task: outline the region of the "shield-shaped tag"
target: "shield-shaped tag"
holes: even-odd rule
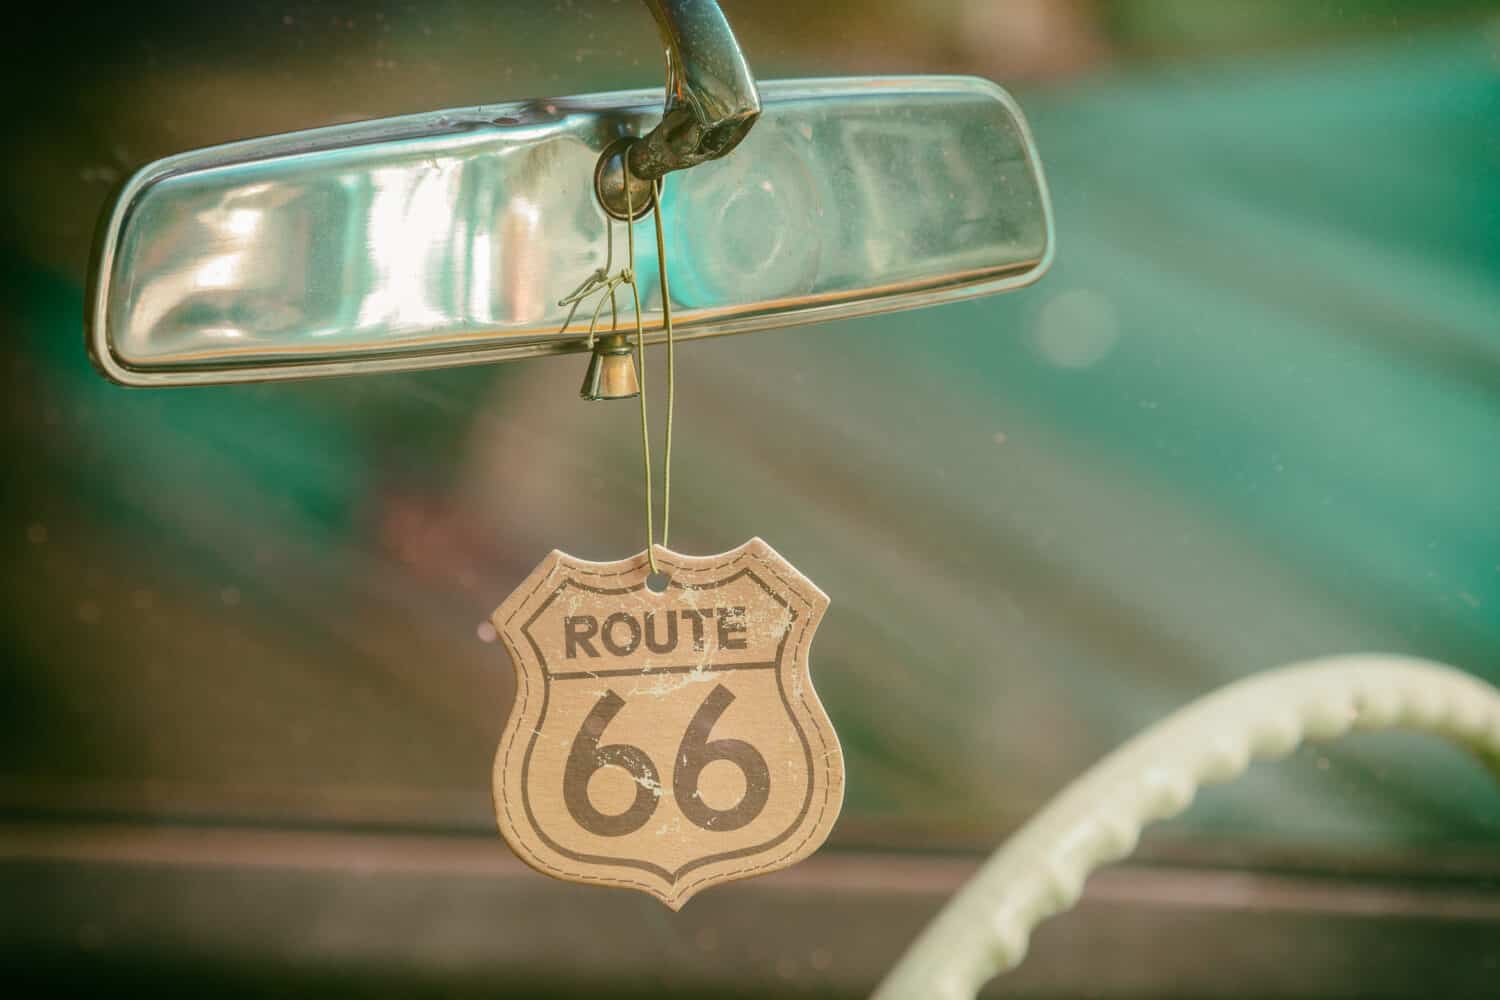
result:
[[[520,857],[537,870],[561,879],[638,889],[676,909],[703,887],[791,866],[824,842],[842,806],[844,765],[836,735],[808,677],[808,648],[829,599],[758,537],[725,554],[699,558],[656,547],[656,563],[667,581],[659,593],[646,554],[614,563],[592,563],[553,551],[491,618],[515,665],[518,693],[494,763],[494,796],[499,830]]]

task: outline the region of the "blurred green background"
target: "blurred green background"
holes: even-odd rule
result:
[[[813,654],[814,678],[844,741],[850,787],[831,851],[982,852],[1105,751],[1190,698],[1259,669],[1319,654],[1377,649],[1436,658],[1500,680],[1500,4],[1434,1],[723,2],[759,77],[953,71],[992,77],[1016,92],[1033,125],[1056,203],[1058,262],[1033,289],[943,308],[695,344],[680,352],[673,542],[683,552],[718,552],[760,534],[833,596]],[[435,108],[657,83],[660,71],[651,21],[634,1],[362,3],[148,4],[101,10],[30,6],[10,35],[5,95],[13,137],[0,164],[0,315],[4,336],[0,498],[5,676],[0,733],[0,810],[11,827],[118,825],[490,835],[489,762],[512,696],[505,653],[477,630],[489,611],[553,546],[602,561],[641,550],[635,407],[577,402],[583,358],[299,384],[142,391],[105,384],[84,358],[82,316],[90,235],[112,187],[151,158],[232,138]],[[1474,761],[1429,739],[1367,736],[1304,751],[1218,790],[1146,839],[1144,858],[1163,865],[1453,879],[1467,891],[1500,888],[1500,794]],[[1498,945],[1459,958],[1500,962]]]

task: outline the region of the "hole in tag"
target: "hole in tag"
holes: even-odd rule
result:
[[[651,591],[658,594],[663,593],[667,590],[670,580],[669,576],[665,573],[658,572],[647,575],[646,583],[646,587]]]

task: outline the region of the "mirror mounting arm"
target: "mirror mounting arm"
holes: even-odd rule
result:
[[[759,96],[750,68],[717,0],[644,0],[656,19],[665,49],[667,69],[666,99],[662,121],[630,149],[629,162],[631,172],[647,181],[727,154],[746,136],[762,111]]]
[[[666,174],[724,156],[742,141],[761,114],[760,97],[748,63],[717,0],[644,0],[656,20],[665,51],[667,75],[662,120],[644,136],[629,141],[626,149],[611,148],[602,155],[596,173],[596,192],[606,212],[618,219],[625,219],[624,167],[627,162],[637,218],[649,208],[653,181]]]

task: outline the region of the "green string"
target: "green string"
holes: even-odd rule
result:
[[[631,288],[634,306],[643,467],[645,487],[645,505],[648,563],[652,574],[659,573],[654,551],[654,501],[650,452],[643,323],[640,296],[633,269],[635,257],[633,200],[627,176],[625,188],[629,265],[622,273]],[[675,341],[672,323],[661,205],[665,181],[659,177],[653,183],[653,211],[667,353],[667,403],[663,485],[663,547],[668,545],[670,522],[671,470],[675,398]]]
[[[675,405],[675,346],[672,321],[662,213],[661,207],[664,193],[664,178],[658,177],[654,183],[654,224],[658,257],[659,280],[661,288],[663,319],[666,341],[667,365],[668,369],[663,501],[663,547],[669,547],[673,421]]]

